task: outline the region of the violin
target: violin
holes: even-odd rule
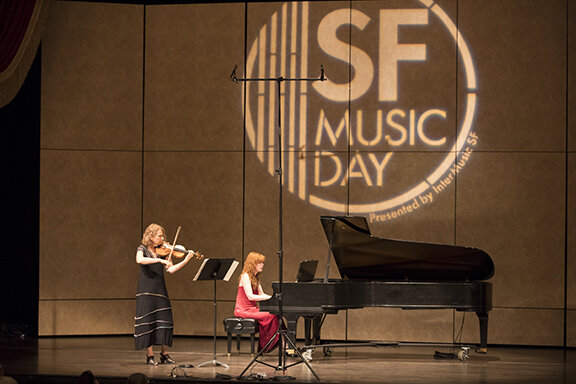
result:
[[[192,255],[198,259],[202,259],[205,257],[199,253],[192,250],[186,250],[185,246],[179,245],[174,246],[167,242],[163,242],[162,244],[156,247],[156,254],[161,257],[172,256],[179,258],[185,257],[188,253],[192,253]]]

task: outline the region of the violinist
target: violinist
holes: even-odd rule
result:
[[[136,301],[135,331],[134,333],[136,350],[148,349],[146,363],[153,366],[158,364],[154,359],[153,345],[161,346],[160,363],[174,364],[175,362],[168,353],[168,347],[172,347],[173,329],[173,321],[171,305],[164,278],[164,271],[173,274],[185,266],[194,255],[194,251],[186,251],[185,257],[180,262],[173,264],[171,257],[161,258],[159,249],[165,245],[165,233],[164,228],[157,224],[150,224],[144,232],[141,245],[137,248],[136,261],[140,266],[140,275],[137,288]]]

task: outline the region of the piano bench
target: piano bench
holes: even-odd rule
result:
[[[231,348],[232,334],[236,335],[237,339],[237,350],[240,351],[240,341],[241,335],[246,334],[250,335],[251,350],[251,354],[254,355],[255,343],[255,334],[259,332],[258,325],[258,321],[254,319],[247,318],[243,318],[231,317],[223,320],[225,330],[227,334],[227,351],[229,356],[231,352]]]

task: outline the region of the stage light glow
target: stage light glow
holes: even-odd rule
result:
[[[246,132],[248,141],[269,174],[275,177],[277,157],[273,151],[283,150],[283,185],[287,190],[312,205],[341,214],[365,214],[373,221],[385,221],[405,215],[435,201],[435,196],[449,188],[456,175],[468,162],[478,143],[478,135],[473,129],[478,95],[476,71],[469,47],[454,23],[443,9],[432,0],[407,1],[405,8],[381,9],[367,13],[355,8],[326,9],[321,3],[297,2],[284,3],[259,30],[250,47],[247,60],[246,77],[273,78],[277,76],[314,78],[319,68],[310,68],[311,61],[349,66],[351,77],[344,81],[326,70],[326,82],[268,82],[246,83]],[[402,75],[407,70],[414,73],[410,79],[435,78],[434,71],[442,71],[438,62],[431,63],[431,50],[442,44],[450,44],[461,65],[446,77],[456,79],[458,69],[465,80],[459,102],[464,105],[462,116],[457,115],[455,96],[437,99],[426,83],[405,92],[406,80]],[[353,44],[341,38],[341,28],[351,28],[355,35],[374,43]],[[428,161],[417,169],[401,163],[418,156],[439,159],[432,154],[442,154],[441,160]],[[277,148],[278,102],[281,108],[283,148]],[[345,196],[344,187],[353,185],[357,193],[349,204],[348,197],[338,200],[333,196]],[[406,31],[412,32],[411,41],[405,42],[401,38]],[[444,36],[432,42],[428,36]],[[311,24],[311,13],[319,22]],[[276,86],[281,86],[279,101]],[[393,174],[396,182],[390,183]]]

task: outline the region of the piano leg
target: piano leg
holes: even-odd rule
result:
[[[478,317],[479,321],[480,331],[480,346],[476,352],[481,353],[487,353],[487,345],[488,323],[488,313],[484,311],[477,311],[476,313]]]
[[[312,322],[313,318],[306,317],[304,318],[305,332],[305,344],[303,345],[311,345],[312,338],[311,337]]]
[[[288,330],[287,335],[294,345],[296,345],[296,339],[297,323],[298,319],[300,316],[300,314],[284,313],[284,318],[286,322],[287,332]],[[288,353],[295,353],[292,351],[288,351]]]
[[[321,342],[321,329],[325,316],[324,314],[323,316],[319,317],[314,317],[313,322],[313,343],[318,346]]]
[[[322,316],[304,316],[305,326],[305,346],[312,345],[319,345],[321,340],[320,336],[320,332],[322,324],[323,318]]]

